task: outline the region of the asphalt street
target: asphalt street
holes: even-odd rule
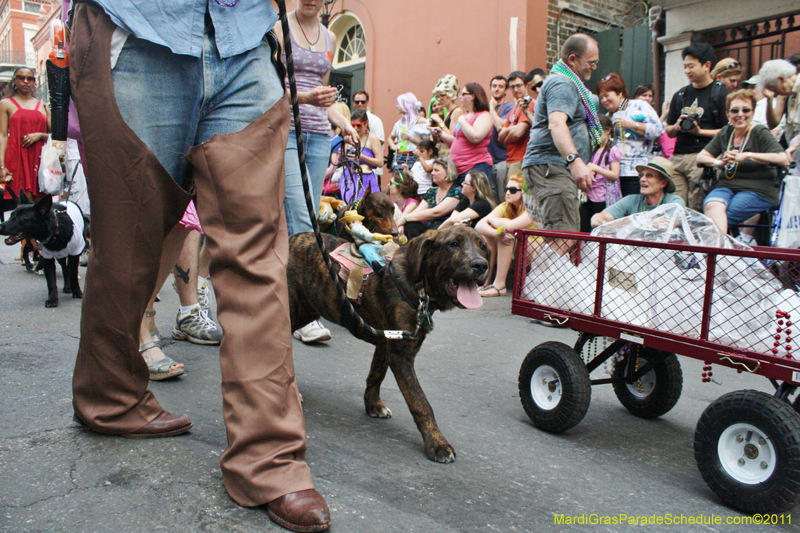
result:
[[[425,459],[420,435],[392,376],[386,376],[382,397],[395,416],[385,421],[366,416],[362,399],[373,348],[335,325],[331,342],[310,347],[294,341],[297,378],[304,401],[309,447],[307,456],[316,486],[330,505],[335,532],[378,532],[703,531],[800,531],[800,511],[778,518],[779,525],[572,525],[556,522],[556,516],[719,517],[740,520],[744,515],[723,505],[703,481],[694,461],[693,442],[696,422],[709,403],[726,392],[742,389],[772,390],[768,380],[717,367],[712,384],[701,383],[701,362],[681,356],[684,379],[683,395],[675,408],[658,420],[641,420],[624,409],[609,386],[594,387],[589,412],[578,426],[560,435],[548,434],[532,426],[520,403],[517,380],[523,357],[538,344],[554,339],[571,344],[577,334],[532,324],[527,318],[511,315],[511,296],[486,299],[481,310],[460,310],[434,315],[435,327],[418,356],[416,368],[442,431],[458,452],[454,464],[437,464]],[[63,294],[59,308],[45,309],[46,287],[44,278],[26,272],[14,258],[20,248],[0,245],[0,404],[0,532],[284,531],[271,523],[263,510],[240,508],[225,494],[218,462],[227,441],[222,420],[218,349],[178,342],[166,346],[165,353],[186,365],[186,376],[150,385],[165,409],[190,415],[195,427],[182,437],[139,441],[82,432],[72,420],[71,376],[78,344],[81,302]],[[168,336],[177,310],[177,297],[168,282],[156,307],[158,328]],[[601,366],[592,377],[605,377]]]

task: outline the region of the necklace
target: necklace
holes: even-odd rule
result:
[[[559,60],[551,69],[551,73],[561,75],[571,80],[577,89],[587,116],[587,125],[591,148],[593,150],[600,145],[600,139],[602,135],[602,128],[599,123],[596,107],[587,88],[563,60]]]
[[[314,45],[316,45],[319,40],[321,35],[321,31],[319,23],[317,23],[318,34],[317,35],[316,40],[312,43],[305,33],[302,25],[299,20],[295,10],[295,18],[299,26],[304,37],[309,44],[309,50],[313,52],[316,51]]]
[[[739,163],[735,161],[735,163],[725,166],[724,171],[725,177],[730,180],[734,178],[738,169]],[[752,126],[753,125],[749,126],[743,141],[740,146],[740,152],[745,148],[752,130]],[[731,151],[735,135],[735,129],[731,134],[726,151]]]

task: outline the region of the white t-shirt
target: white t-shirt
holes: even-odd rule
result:
[[[426,191],[432,187],[432,178],[431,174],[425,171],[419,159],[412,167],[411,170],[413,178],[418,183],[418,195],[422,196]],[[426,161],[426,164],[431,165],[433,160]]]
[[[383,147],[385,140],[384,127],[381,119],[368,110],[367,113],[369,124],[369,130],[378,137],[381,142],[381,146]],[[383,163],[380,166],[375,168],[374,172],[376,176],[383,176]],[[374,154],[379,158],[383,156],[383,154]]]

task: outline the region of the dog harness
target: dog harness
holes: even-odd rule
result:
[[[52,212],[55,217],[55,228],[50,236],[45,241],[41,242],[40,255],[45,259],[62,259],[67,257],[80,255],[83,251],[85,246],[84,233],[84,220],[80,208],[74,202],[67,202],[66,206],[59,204],[54,205]],[[49,242],[59,233],[58,210],[63,212],[64,208],[73,225],[72,236],[65,248],[58,250],[52,250],[47,247]]]

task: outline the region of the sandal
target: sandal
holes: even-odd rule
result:
[[[184,368],[179,368],[171,369],[178,363],[166,356],[157,361],[146,361],[149,372],[149,379],[155,381],[163,380],[182,375],[185,373]],[[160,343],[154,341],[143,345],[139,348],[140,354],[155,347],[161,347]]]
[[[493,297],[504,296],[508,293],[506,288],[498,289],[495,285],[490,285],[486,289],[478,291],[481,297]]]

